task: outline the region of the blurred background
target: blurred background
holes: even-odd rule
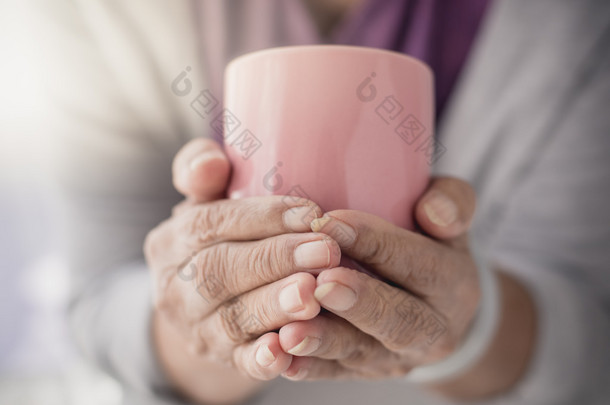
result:
[[[66,267],[57,252],[62,240],[61,218],[58,211],[56,193],[48,180],[45,151],[44,123],[46,119],[42,93],[45,61],[44,53],[37,40],[40,30],[39,23],[31,12],[29,2],[17,0],[0,0],[0,404],[23,405],[80,404],[115,404],[121,401],[120,387],[112,380],[89,367],[78,358],[69,337],[65,316],[69,279]]]

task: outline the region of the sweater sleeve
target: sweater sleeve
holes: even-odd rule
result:
[[[537,304],[539,323],[535,352],[526,375],[513,392],[497,400],[498,404],[606,404],[610,395],[610,230],[610,162],[607,155],[610,150],[610,116],[605,111],[610,103],[610,58],[607,52],[591,65],[564,111],[558,114],[552,137],[536,159],[525,179],[511,195],[494,243],[491,256],[503,269],[508,269],[528,286]]]

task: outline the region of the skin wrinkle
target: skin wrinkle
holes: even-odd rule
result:
[[[443,316],[435,313],[432,309],[422,305],[414,298],[410,301],[411,305],[410,311],[402,315],[411,317],[412,325],[405,327],[405,332],[401,333],[393,333],[396,331],[390,330],[388,336],[399,339],[409,335],[415,335],[412,338],[418,339],[424,343],[407,342],[398,340],[394,342],[394,346],[416,345],[428,353],[431,349],[426,347],[431,345],[435,346],[435,354],[433,358],[443,358],[455,345],[447,334],[448,329],[446,321],[442,321]],[[431,251],[427,256],[442,252],[442,257],[445,257],[446,247],[436,242],[430,243],[430,240],[422,240],[421,244]],[[435,270],[445,260],[434,257],[431,264],[426,264],[418,263],[417,268],[423,273]],[[374,319],[385,318],[384,316],[379,314],[368,315]],[[396,262],[388,263],[385,266],[396,267]],[[411,279],[417,279],[416,273],[410,273]],[[362,280],[367,280],[365,275],[358,277]],[[374,255],[369,255],[369,260],[374,260]],[[431,280],[428,277],[426,280],[429,284]],[[376,257],[382,256],[378,251]],[[425,251],[421,256],[426,256]],[[444,336],[444,339],[439,339]],[[375,251],[378,249],[371,249]]]
[[[395,321],[396,304],[394,299],[387,300],[385,297],[377,296],[377,299],[368,299],[372,307],[378,307],[371,312],[363,311],[362,320],[369,325],[370,330],[376,332],[379,336],[383,345],[390,350],[398,352],[403,345],[402,339],[412,339],[409,333],[410,326],[406,324],[401,324]]]
[[[409,255],[409,260],[406,264],[407,271],[405,271],[404,278],[395,280],[402,286],[404,286],[412,293],[421,298],[426,298],[430,296],[431,292],[441,287],[439,282],[440,276],[438,271],[434,271],[437,267],[440,260],[438,259],[439,250],[435,247],[430,247],[423,245],[427,247],[420,247],[418,255]]]
[[[209,303],[221,300],[228,294],[227,287],[229,285],[227,279],[228,274],[225,272],[220,272],[220,277],[215,270],[218,263],[219,257],[226,256],[218,252],[219,249],[226,249],[226,245],[218,245],[213,249],[204,249],[198,254],[196,262],[198,271],[195,279],[196,285],[196,289],[204,300]]]
[[[327,331],[322,337],[327,336],[337,336],[338,338],[330,339],[330,344],[328,343],[329,339],[325,339],[327,346],[321,352],[317,352],[316,356],[329,359],[336,358],[339,363],[343,365],[359,371],[363,361],[375,368],[377,372],[400,366],[398,363],[403,361],[398,354],[388,351],[376,340],[372,336],[364,335],[360,335],[357,339],[352,332],[358,330],[348,322],[331,314],[326,314],[322,316],[323,322],[318,322],[319,326]],[[350,353],[355,350],[362,353]],[[360,363],[356,360],[360,356]]]
[[[408,311],[405,313],[408,318],[402,318],[406,321],[402,323],[396,323],[396,328],[381,336],[386,347],[392,351],[401,352],[416,342],[421,338],[418,334],[418,329],[425,320],[425,315],[423,305],[420,304],[414,299],[409,298]],[[392,319],[393,317],[388,318]]]
[[[463,254],[456,254],[456,252],[442,245],[439,244],[431,248],[429,252],[422,252],[422,256],[427,256],[427,264],[418,268],[409,274],[405,281],[405,285],[416,285],[418,291],[421,290],[426,292],[418,294],[423,298],[433,307],[436,308],[435,303],[439,301],[446,301],[447,291],[451,293],[455,292],[455,288],[463,283],[464,275],[457,271],[453,271],[453,269],[463,268],[469,268],[463,265],[462,260],[456,260],[456,256],[463,257]],[[452,269],[442,272],[434,271],[441,266],[446,269]],[[458,273],[460,278],[456,279]]]
[[[381,290],[376,290],[382,302],[387,302],[386,306],[392,308],[398,316],[405,320],[406,324],[393,323],[392,321],[396,317],[386,317],[387,321],[392,323],[395,327],[389,326],[385,326],[380,329],[387,331],[386,340],[398,336],[411,336],[416,339],[418,333],[431,328],[435,330],[441,329],[441,335],[445,333],[447,328],[446,325],[432,309],[421,303],[415,298],[404,295],[399,295],[400,291],[384,284]],[[398,340],[389,346],[393,348],[402,346],[403,347],[413,343],[409,340],[402,341]],[[427,340],[428,344],[434,343],[440,336],[435,333],[431,342],[429,337]],[[389,303],[386,298],[387,294],[391,294],[391,300]],[[405,329],[399,331],[400,326]]]
[[[393,280],[402,286],[412,286],[409,290],[415,295],[425,299],[433,294],[423,291],[432,290],[431,286],[436,286],[441,291],[444,284],[440,281],[445,277],[449,278],[452,272],[447,271],[439,274],[438,270],[439,262],[446,262],[439,259],[438,255],[445,257],[448,250],[441,244],[413,233],[409,236],[415,238],[413,245],[417,246],[418,254],[404,255],[410,262],[400,263],[392,252],[405,249],[401,235],[388,232],[382,234],[383,241],[375,238],[367,240],[368,250],[361,260],[375,267],[396,268],[403,267],[410,270],[403,273],[394,273]],[[364,225],[358,224],[357,235],[367,234],[375,231]],[[357,237],[354,247],[362,243]],[[420,262],[417,260],[428,260],[430,263]],[[396,276],[396,274],[404,275],[404,279]],[[447,278],[447,285],[452,282]]]
[[[210,244],[215,242],[218,238],[218,230],[215,226],[213,219],[214,217],[211,209],[203,209],[197,211],[193,219],[185,224],[187,228],[188,235],[196,235],[193,247],[197,246],[206,247]]]
[[[218,312],[222,328],[233,344],[237,344],[255,337],[255,335],[246,330],[244,326],[246,324],[241,320],[246,310],[244,305],[238,297],[235,297],[219,307]]]
[[[391,259],[391,250],[389,247],[392,242],[388,236],[385,235],[381,237],[384,240],[376,239],[371,239],[368,243],[366,254],[362,256],[361,260],[366,263],[367,263],[373,267],[379,266],[380,267],[385,267]],[[367,226],[360,226],[357,231],[357,235],[355,243],[353,246],[358,246],[360,242],[358,237],[364,232],[370,232]]]
[[[164,295],[170,311],[180,313],[178,330],[186,328],[184,350],[198,342],[206,344],[205,369],[214,371],[217,364],[233,361],[235,374],[231,374],[236,384],[246,384],[249,392],[259,385],[251,378],[267,380],[284,373],[309,380],[325,378],[340,379],[351,377],[378,379],[398,375],[417,365],[425,364],[443,357],[454,348],[476,306],[477,283],[472,283],[476,270],[467,250],[457,248],[457,241],[438,242],[422,235],[400,229],[379,218],[356,211],[335,211],[336,219],[357,230],[357,241],[344,252],[363,263],[368,257],[387,277],[402,283],[393,287],[356,270],[337,268],[320,270],[317,282],[337,282],[355,290],[358,298],[353,308],[340,312],[341,318],[351,328],[341,328],[331,322],[318,332],[322,339],[332,338],[340,347],[326,346],[326,356],[299,357],[284,354],[280,335],[286,326],[294,325],[286,340],[293,345],[312,332],[307,325],[318,314],[320,307],[294,318],[277,310],[277,294],[283,284],[277,284],[270,290],[262,287],[295,273],[294,249],[298,244],[324,238],[335,250],[331,255],[334,261],[339,258],[339,246],[322,231],[316,236],[290,232],[288,237],[282,215],[288,207],[280,197],[259,197],[245,200],[223,200],[203,205],[186,208],[182,217],[159,227],[160,236],[151,236],[151,246],[165,238],[175,243],[182,238],[194,244],[202,242],[197,232],[176,237],[175,232],[186,229],[186,215],[199,216],[199,226],[210,225],[216,232],[205,248],[193,258],[197,272],[191,283],[200,285],[201,297],[196,290],[184,289],[185,281],[179,278],[177,269],[185,258],[167,252],[151,251],[156,247],[148,247],[156,277],[160,268],[169,269],[164,263],[177,263],[172,271],[173,281]],[[267,344],[277,358],[267,369],[254,364],[254,351],[261,344]],[[231,217],[220,217],[223,227],[213,225],[215,211]],[[207,312],[202,323],[193,322],[197,310]],[[451,302],[461,298],[463,305],[452,305],[443,310],[444,302]],[[174,361],[165,347],[165,364]],[[214,296],[211,303],[203,302],[201,296]],[[245,394],[235,394],[231,391],[232,398],[245,398]],[[408,293],[406,289],[413,289],[423,297]],[[437,291],[444,290],[445,286],[452,286],[444,295]],[[317,284],[308,271],[312,288]],[[181,369],[172,368],[179,377]],[[209,391],[201,391],[204,399]],[[267,330],[279,326],[280,330]],[[246,296],[241,290],[249,290]]]
[[[277,266],[271,263],[270,257],[277,255],[279,256],[279,261],[275,263],[282,263],[284,262],[280,252],[281,250],[269,244],[263,243],[255,244],[253,249],[248,256],[249,265],[242,267],[249,272],[252,272],[256,274],[262,279],[267,281],[271,281],[275,272],[272,270]],[[232,272],[237,275],[240,272]]]
[[[385,295],[380,295],[380,302],[384,302],[384,307],[393,307],[400,316],[400,305],[405,305],[408,301],[409,310],[403,312],[402,317],[410,317],[419,316],[419,318],[404,319],[413,326],[406,326],[406,330],[399,331],[393,330],[401,326],[396,323],[394,328],[390,327],[383,327],[379,329],[388,330],[388,337],[399,335],[415,334],[424,330],[441,330],[441,335],[446,332],[447,327],[431,309],[426,311],[428,313],[420,316],[418,312],[424,312],[424,306],[419,303],[417,299],[406,296],[398,302],[389,302],[385,299]],[[365,312],[366,316],[373,319],[388,319],[391,323],[393,318],[389,318],[385,317],[380,313],[370,315]],[[427,339],[429,344],[434,343],[439,338],[438,333],[436,333]],[[404,342],[399,341],[395,346],[405,346],[412,342],[408,341]],[[384,290],[386,294],[392,289],[388,286]],[[392,293],[394,298],[401,297],[396,294]],[[367,280],[364,276],[360,280]],[[417,311],[413,310],[417,307]],[[410,330],[413,327],[416,329]]]

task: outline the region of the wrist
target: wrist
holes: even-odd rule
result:
[[[518,280],[503,272],[497,271],[497,277],[501,300],[499,322],[492,340],[477,362],[471,367],[453,378],[430,386],[434,390],[453,398],[465,400],[479,399],[496,395],[507,391],[517,384],[527,368],[528,363],[533,351],[536,334],[536,316],[535,305],[529,292]]]

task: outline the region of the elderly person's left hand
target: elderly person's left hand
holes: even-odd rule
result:
[[[415,218],[423,234],[405,230],[375,216],[358,211],[340,210],[329,212],[312,223],[312,230],[327,234],[337,241],[344,253],[366,265],[389,283],[356,270],[340,267],[322,271],[318,277],[315,296],[327,311],[312,320],[290,323],[280,329],[280,342],[284,351],[295,356],[289,369],[283,374],[286,378],[300,380],[347,378],[380,378],[404,375],[414,367],[440,360],[457,348],[468,329],[476,312],[480,294],[477,269],[468,247],[466,234],[474,212],[475,194],[466,182],[450,178],[433,179],[428,190],[415,206]]]

